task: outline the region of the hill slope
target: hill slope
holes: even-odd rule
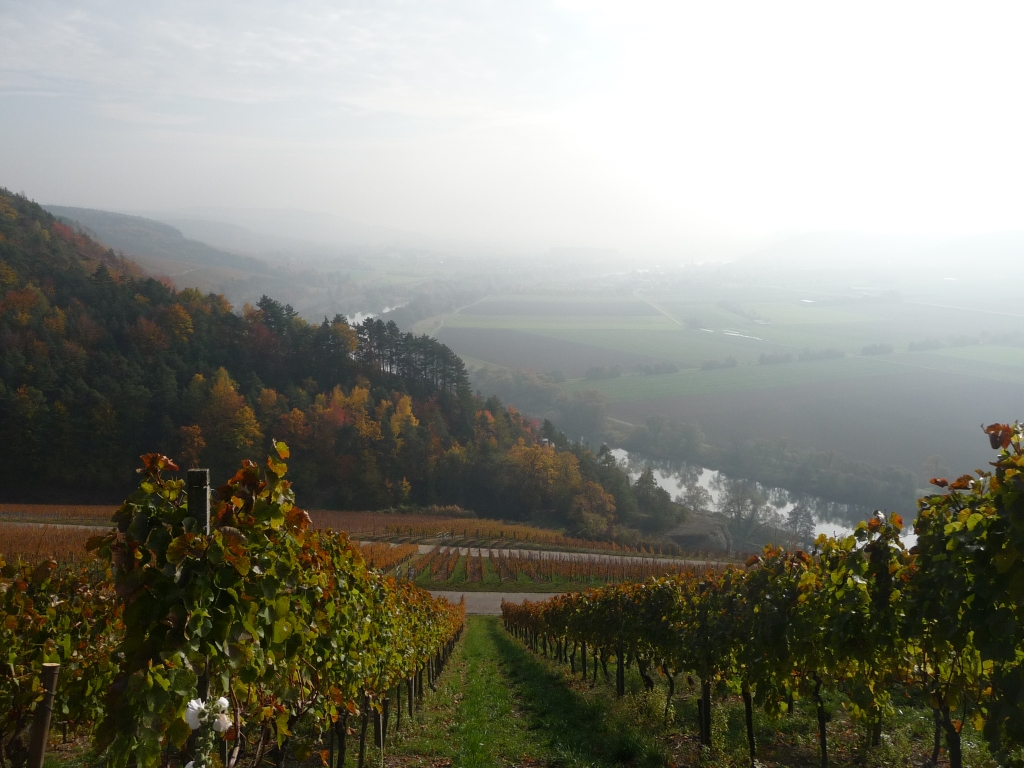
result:
[[[87,232],[103,242],[130,255],[137,255],[175,262],[183,262],[203,266],[267,270],[267,265],[255,258],[229,253],[196,240],[188,239],[175,227],[146,218],[93,209],[47,205],[46,210],[68,223],[74,222],[83,226]]]
[[[622,524],[652,531],[670,527],[680,513],[663,492],[629,480],[607,453],[597,457],[567,442],[549,425],[540,428],[494,398],[485,401],[471,394],[464,364],[450,349],[428,337],[402,333],[395,324],[372,319],[354,328],[340,314],[319,324],[308,324],[289,306],[267,297],[238,315],[223,296],[169,287],[22,197],[0,190],[0,434],[8,450],[5,471],[20,480],[0,491],[8,499],[120,498],[130,488],[140,453],[157,451],[213,469],[215,479],[226,477],[243,457],[260,458],[277,438],[292,446],[292,474],[305,493],[304,503],[357,509],[406,504],[456,503],[488,516],[569,526],[588,536],[622,534]]]

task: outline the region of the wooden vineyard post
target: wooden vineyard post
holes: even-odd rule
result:
[[[210,517],[209,469],[189,469],[186,474],[186,488],[189,516],[196,520],[201,527],[204,534],[208,536],[211,530]],[[208,704],[209,694],[208,659],[197,679],[197,698]],[[189,751],[194,752],[196,735],[194,733],[189,740]],[[226,741],[222,744],[226,748]]]
[[[44,691],[44,698],[37,706],[34,715],[31,730],[28,768],[42,768],[48,739],[57,681],[60,668],[60,663],[43,663],[42,668],[42,683]]]
[[[186,477],[186,487],[189,515],[199,523],[205,535],[209,535],[211,531],[210,514],[209,469],[188,469]],[[208,670],[204,668],[198,679],[197,692],[198,698],[205,702],[209,697],[209,681]]]
[[[623,648],[620,644],[616,650],[617,663],[616,676],[616,696],[620,698],[625,694],[625,673],[624,652]]]
[[[191,469],[187,471],[186,488],[190,516],[197,520],[203,527],[205,533],[210,534],[209,469]]]

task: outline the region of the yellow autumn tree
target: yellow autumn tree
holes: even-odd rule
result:
[[[574,527],[579,534],[587,538],[598,538],[607,533],[613,521],[616,508],[614,497],[608,493],[597,483],[590,481],[585,481],[577,494],[573,497],[569,515]]]
[[[179,454],[179,460],[185,467],[199,467],[206,444],[205,440],[202,435],[202,430],[198,424],[179,427],[179,439],[180,443]]]
[[[209,383],[204,402],[200,410],[198,422],[207,445],[207,455],[212,465],[219,466],[226,464],[232,466],[242,458],[252,453],[252,449],[261,443],[263,436],[261,427],[253,409],[247,405],[244,398],[237,390],[237,385],[224,368],[220,368],[214,374]],[[201,379],[196,385],[205,386]]]
[[[282,414],[277,421],[276,427],[286,443],[293,448],[302,449],[307,449],[312,432],[312,428],[305,413],[297,408],[293,408],[290,412]]]
[[[366,440],[380,440],[382,436],[380,422],[374,419],[370,412],[370,395],[368,387],[355,386],[346,400],[346,406],[361,437]]]
[[[569,502],[582,485],[577,457],[569,452],[558,452],[552,447],[527,443],[521,438],[507,453],[507,464],[509,471],[510,488],[525,501],[532,514],[549,513],[561,509],[561,514],[565,516]]]
[[[181,304],[176,303],[169,306],[163,311],[162,324],[166,332],[175,340],[179,342],[186,342],[192,336],[194,329],[191,317]]]
[[[418,426],[419,422],[413,413],[412,408],[412,399],[407,395],[402,395],[398,400],[390,420],[390,429],[396,440],[397,447],[401,447],[402,443],[401,437],[406,428],[414,428]]]

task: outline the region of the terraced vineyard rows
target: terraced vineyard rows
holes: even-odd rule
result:
[[[383,512],[358,512],[315,510],[310,512],[315,527],[346,531],[354,537],[367,537],[391,540],[430,541],[441,540],[452,543],[499,541],[507,542],[520,547],[593,551],[615,553],[677,556],[684,553],[677,545],[660,542],[642,542],[632,545],[624,545],[612,542],[567,537],[557,531],[501,521],[468,517],[448,517],[418,514],[398,514]]]
[[[381,572],[388,572],[400,566],[418,554],[418,546],[408,544],[393,546],[385,542],[371,542],[361,544],[358,549],[368,567]]]
[[[655,558],[598,556],[575,553],[543,552],[502,549],[470,548],[465,556],[455,547],[436,547],[411,564],[413,577],[421,583],[433,585],[448,582],[445,588],[457,588],[459,584],[493,584],[496,590],[517,584],[529,583],[543,585],[589,586],[630,581],[642,581],[649,578],[684,573],[702,573],[707,570],[720,570],[720,564]],[[453,581],[453,574],[464,574],[464,578]]]

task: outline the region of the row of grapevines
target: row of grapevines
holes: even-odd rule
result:
[[[503,581],[516,581],[521,574],[536,582],[549,582],[557,580],[577,582],[611,582],[643,580],[647,578],[697,570],[703,570],[705,566],[695,566],[690,562],[660,558],[620,557],[605,555],[590,556],[571,553],[534,552],[518,550],[491,549],[489,553],[489,559]]]
[[[0,693],[28,715],[41,698],[37,667],[42,661],[71,659],[64,647],[99,655],[106,664],[83,664],[82,682],[90,695],[79,697],[75,706],[92,707],[94,746],[111,766],[159,766],[183,750],[198,768],[231,768],[243,759],[260,764],[267,756],[282,766],[286,751],[303,761],[329,731],[343,740],[349,716],[367,715],[386,711],[391,694],[405,684],[411,694],[443,664],[464,624],[464,609],[371,570],[345,535],[312,529],[307,513],[295,506],[293,489],[285,478],[288,448],[280,443],[264,469],[249,461],[217,493],[207,534],[202,521],[190,511],[184,481],[166,475],[178,469],[171,460],[157,454],[145,455],[144,481],[114,516],[116,530],[89,543],[106,578],[91,581],[93,593],[83,596],[70,644],[60,634],[68,619],[63,595],[74,590],[48,579],[43,565],[19,580],[13,573],[4,595],[3,631],[16,634],[37,623],[40,630],[10,652],[25,668],[13,687],[0,675]],[[48,620],[45,626],[35,617],[43,612]],[[61,682],[72,679],[62,666]],[[77,700],[59,692],[61,702]]]
[[[391,571],[400,566],[418,554],[418,546],[414,544],[401,544],[393,545],[387,542],[368,542],[360,544],[359,549],[360,553],[368,567],[384,573]]]
[[[103,711],[103,702],[115,674],[116,664],[111,657],[121,638],[120,612],[105,569],[95,562],[83,565],[58,565],[50,559],[30,564],[5,562],[0,555],[0,720],[0,756],[16,768],[28,762],[26,732],[36,705],[43,697],[42,664],[61,663],[57,694],[57,716],[72,727],[96,721]]]
[[[960,734],[966,720],[983,730],[993,752],[1004,764],[1020,764],[1024,746],[1024,428],[1017,424],[987,427],[993,449],[1000,449],[992,471],[932,482],[946,491],[921,498],[915,528],[918,544],[908,553],[899,537],[903,522],[897,514],[877,515],[843,539],[820,537],[814,555],[768,547],[742,569],[681,575],[559,596],[543,603],[503,604],[504,625],[533,648],[573,662],[578,651],[586,675],[586,650],[603,663],[615,656],[620,695],[626,665],[635,661],[646,684],[653,689],[652,667],[668,676],[670,697],[676,675],[682,672],[700,679],[700,742],[710,748],[713,689],[731,691],[744,699],[751,759],[755,753],[752,706],[778,712],[802,695],[811,699],[817,709],[822,765],[828,765],[826,691],[841,697],[864,728],[867,741],[877,744],[895,692],[918,692],[934,709],[937,749],[944,731],[951,766],[962,765]]]

